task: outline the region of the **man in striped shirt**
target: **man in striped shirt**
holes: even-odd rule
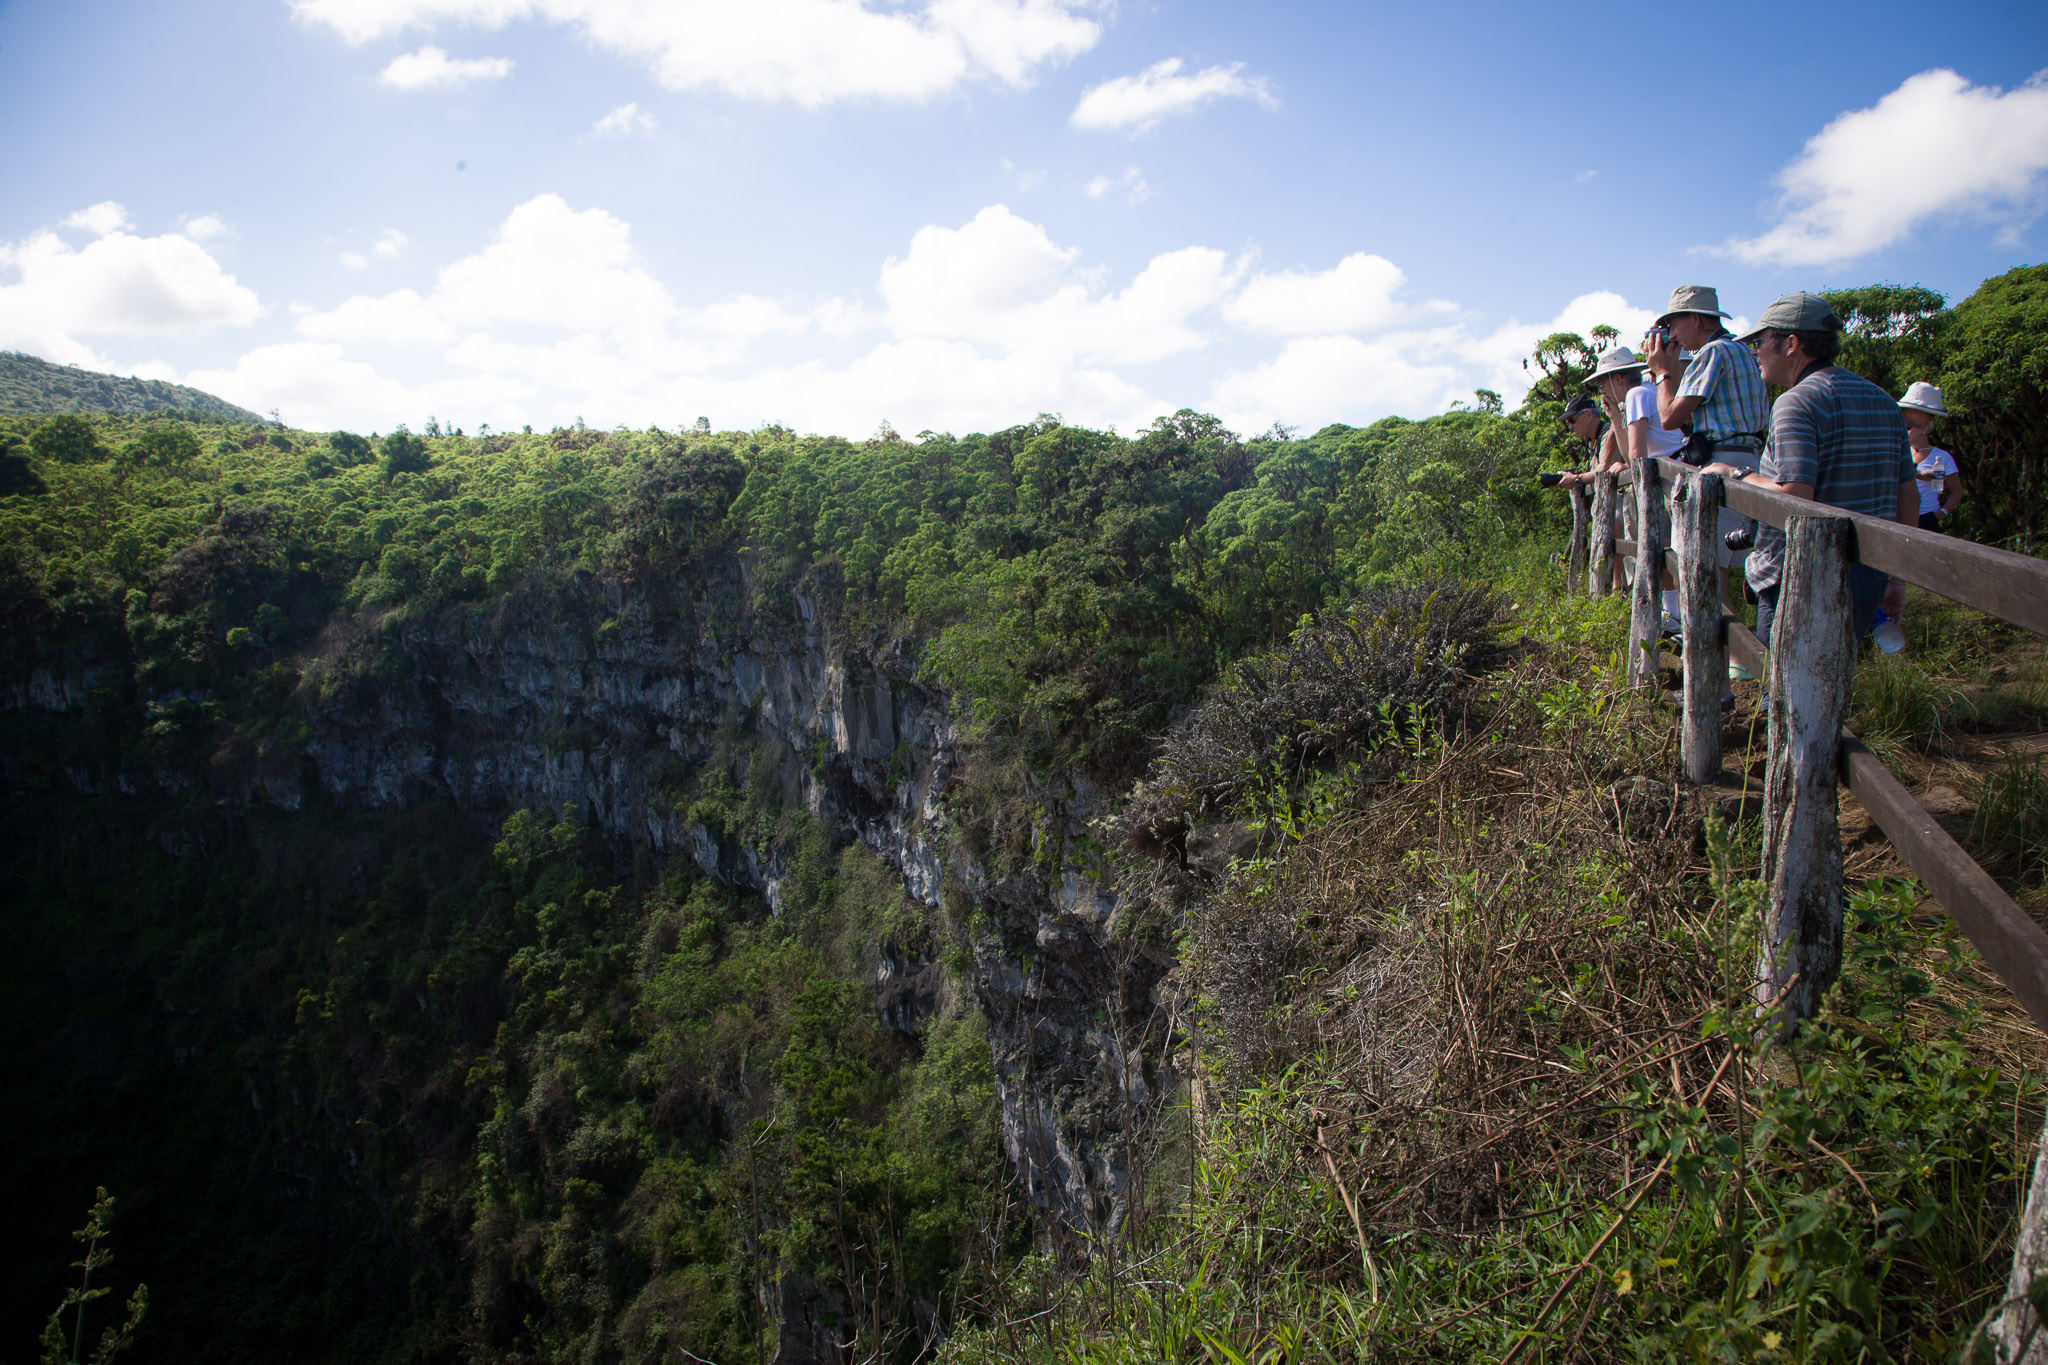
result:
[[[1676,457],[1697,465],[1712,457],[1739,469],[1756,470],[1769,418],[1768,396],[1756,358],[1721,325],[1727,314],[1720,309],[1715,288],[1684,284],[1673,291],[1666,311],[1645,339],[1644,361],[1658,383],[1657,414],[1665,430],[1687,430],[1687,443]],[[1718,521],[1721,537],[1748,525],[1747,519],[1723,507]],[[1666,612],[1676,613],[1676,593],[1667,589]],[[1733,564],[1734,552],[1724,550],[1720,558],[1724,568]]]
[[[1720,461],[1705,470],[1798,498],[1918,526],[1919,493],[1905,424],[1894,400],[1882,388],[1832,363],[1839,352],[1840,321],[1823,298],[1804,292],[1781,297],[1766,309],[1758,326],[1741,340],[1754,348],[1763,378],[1786,389],[1772,407],[1768,442],[1757,474]],[[1758,599],[1758,636],[1768,645],[1778,603],[1785,539],[1781,530],[1763,527],[1745,569],[1747,580]],[[1858,641],[1869,630],[1888,579],[1866,565],[1849,565],[1853,628]]]

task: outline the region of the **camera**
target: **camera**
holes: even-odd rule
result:
[[[1727,533],[1723,538],[1724,545],[1731,554],[1740,554],[1752,548],[1754,543],[1754,525],[1745,525]]]
[[[1671,330],[1667,326],[1657,325],[1648,329],[1644,335],[1645,349],[1653,339],[1663,344],[1669,344],[1672,338]]]
[[[1564,476],[1564,472],[1544,472],[1538,474],[1540,487],[1549,488],[1559,487]]]

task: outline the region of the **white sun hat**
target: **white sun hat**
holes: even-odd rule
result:
[[[1597,366],[1584,382],[1590,384],[1597,384],[1610,374],[1625,372],[1640,372],[1646,367],[1632,349],[1624,345],[1618,345],[1599,355]]]
[[[1939,416],[1947,416],[1941,390],[1933,384],[1925,381],[1917,381],[1910,384],[1905,396],[1898,403],[1901,408],[1913,409]]]

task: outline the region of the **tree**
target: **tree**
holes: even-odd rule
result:
[[[30,444],[20,436],[10,433],[0,436],[0,497],[12,495],[34,496],[46,491],[46,484],[30,465]]]
[[[1951,320],[1941,294],[1919,286],[1876,285],[1822,292],[1844,325],[1841,364],[1898,396],[1915,380],[1930,379],[1939,369],[1942,334]]]
[[[332,452],[335,464],[341,467],[352,467],[368,462],[373,456],[373,449],[369,440],[359,435],[342,431],[330,433],[327,443]]]
[[[1593,346],[1577,333],[1559,332],[1545,337],[1537,344],[1533,356],[1544,377],[1532,385],[1532,400],[1539,394],[1551,401],[1562,403],[1581,391],[1584,381],[1598,363]]]
[[[423,473],[431,467],[431,457],[425,442],[402,427],[383,440],[383,477],[388,482],[399,473]]]
[[[30,445],[37,457],[49,461],[74,464],[94,461],[104,457],[105,449],[101,446],[93,423],[83,417],[68,414],[54,417],[37,428],[30,438]]]
[[[123,447],[122,454],[137,464],[157,468],[179,468],[189,464],[199,457],[201,450],[199,438],[188,423],[173,421],[158,421],[152,423],[139,435]]]
[[[2048,517],[2044,512],[2044,427],[2048,427],[2048,264],[2018,268],[1986,282],[1952,311],[1944,329],[1940,383],[1953,416],[1944,439],[1956,446],[1968,494],[1964,506],[1967,528],[1979,539],[2009,543],[2031,555]]]

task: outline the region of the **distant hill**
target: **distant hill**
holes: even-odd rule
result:
[[[0,351],[0,412],[59,413],[105,413],[133,415],[178,411],[214,420],[259,424],[267,421],[261,415],[199,390],[162,381],[115,376],[52,363],[27,354]]]

